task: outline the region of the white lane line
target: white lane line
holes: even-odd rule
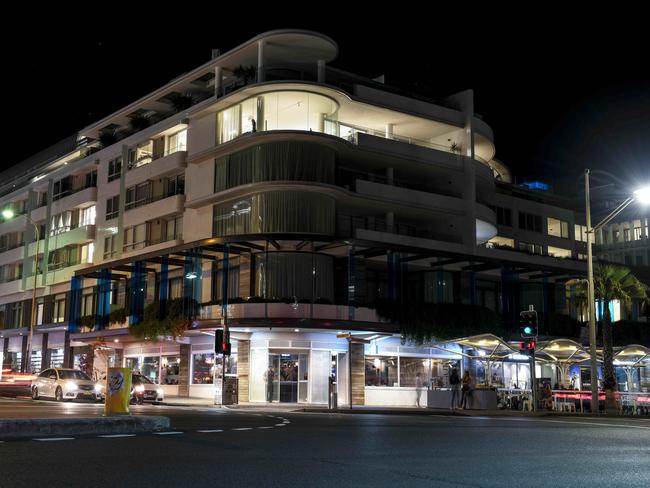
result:
[[[202,433],[214,433],[223,432],[223,429],[207,429],[205,430],[197,430],[197,432]]]
[[[100,435],[97,437],[102,438],[114,438],[133,437],[137,435],[135,434],[115,434],[111,435]]]
[[[276,427],[283,427],[287,425],[283,423],[278,423],[280,424],[275,424]]]
[[[271,429],[275,427],[273,426],[261,426],[256,428],[260,429]]]
[[[166,432],[155,432],[152,434],[157,435],[172,435],[183,434],[183,432],[177,431],[170,431]]]
[[[237,431],[241,431],[252,430],[252,427],[246,427],[242,428],[234,428],[230,430]]]
[[[289,424],[290,422],[290,421],[286,419],[284,420],[283,421],[284,424]]]
[[[60,441],[69,440],[73,440],[76,438],[70,437],[58,437],[54,438],[35,438],[32,440],[36,441],[40,441],[44,442],[49,441]]]
[[[639,429],[650,430],[650,427],[637,425],[616,424],[610,423],[585,421],[571,420],[559,420],[535,418],[497,417],[475,416],[464,416],[442,415],[432,415],[429,417],[443,417],[468,420],[468,419],[489,420],[517,421],[524,422],[538,422],[559,423],[600,426]]]

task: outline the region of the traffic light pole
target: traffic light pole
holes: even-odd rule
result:
[[[532,381],[531,389],[532,411],[537,411],[537,394],[536,383],[535,360],[535,350],[534,348],[531,350],[529,350],[531,366],[530,365],[531,371],[531,383]]]

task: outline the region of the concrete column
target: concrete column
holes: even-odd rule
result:
[[[385,138],[388,139],[393,139],[393,132],[394,124],[390,123],[387,123],[385,126]]]
[[[41,358],[42,356],[41,365],[41,372],[45,369],[49,368],[50,364],[51,356],[48,342],[48,333],[43,333],[41,341]]]
[[[191,344],[180,344],[180,362],[179,369],[178,392],[179,397],[189,397],[190,377],[191,346]]]
[[[265,81],[265,74],[264,55],[264,51],[265,41],[261,40],[258,43],[258,55],[257,78],[257,83]]]
[[[27,363],[27,342],[28,338],[25,334],[23,337],[22,335],[21,360],[21,364],[20,366],[21,372],[28,372],[26,371]]]
[[[68,368],[73,368],[74,361],[71,344],[70,343],[70,332],[66,330],[64,338],[64,352],[63,367]]]
[[[221,66],[215,66],[214,90],[214,92],[215,97],[221,96],[221,92],[223,83],[223,70]]]
[[[250,340],[238,340],[237,344],[238,350],[238,362],[237,366],[238,374],[238,402],[249,402],[249,385],[250,363]]]
[[[353,343],[350,345],[351,353],[352,402],[353,405],[365,405],[365,359],[364,344],[359,344]]]
[[[326,80],[326,64],[324,60],[318,60],[317,63],[317,79],[318,83],[325,84]]]

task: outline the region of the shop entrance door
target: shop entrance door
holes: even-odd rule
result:
[[[266,381],[266,397],[267,401],[286,403],[292,403],[307,402],[308,369],[307,354],[303,353],[294,354],[292,353],[269,353],[268,369],[265,375]]]

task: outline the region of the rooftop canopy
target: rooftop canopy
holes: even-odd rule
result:
[[[554,362],[560,362],[572,364],[590,360],[590,356],[589,351],[580,344],[570,339],[561,338],[541,343],[537,351],[537,355],[541,358],[548,359]]]

